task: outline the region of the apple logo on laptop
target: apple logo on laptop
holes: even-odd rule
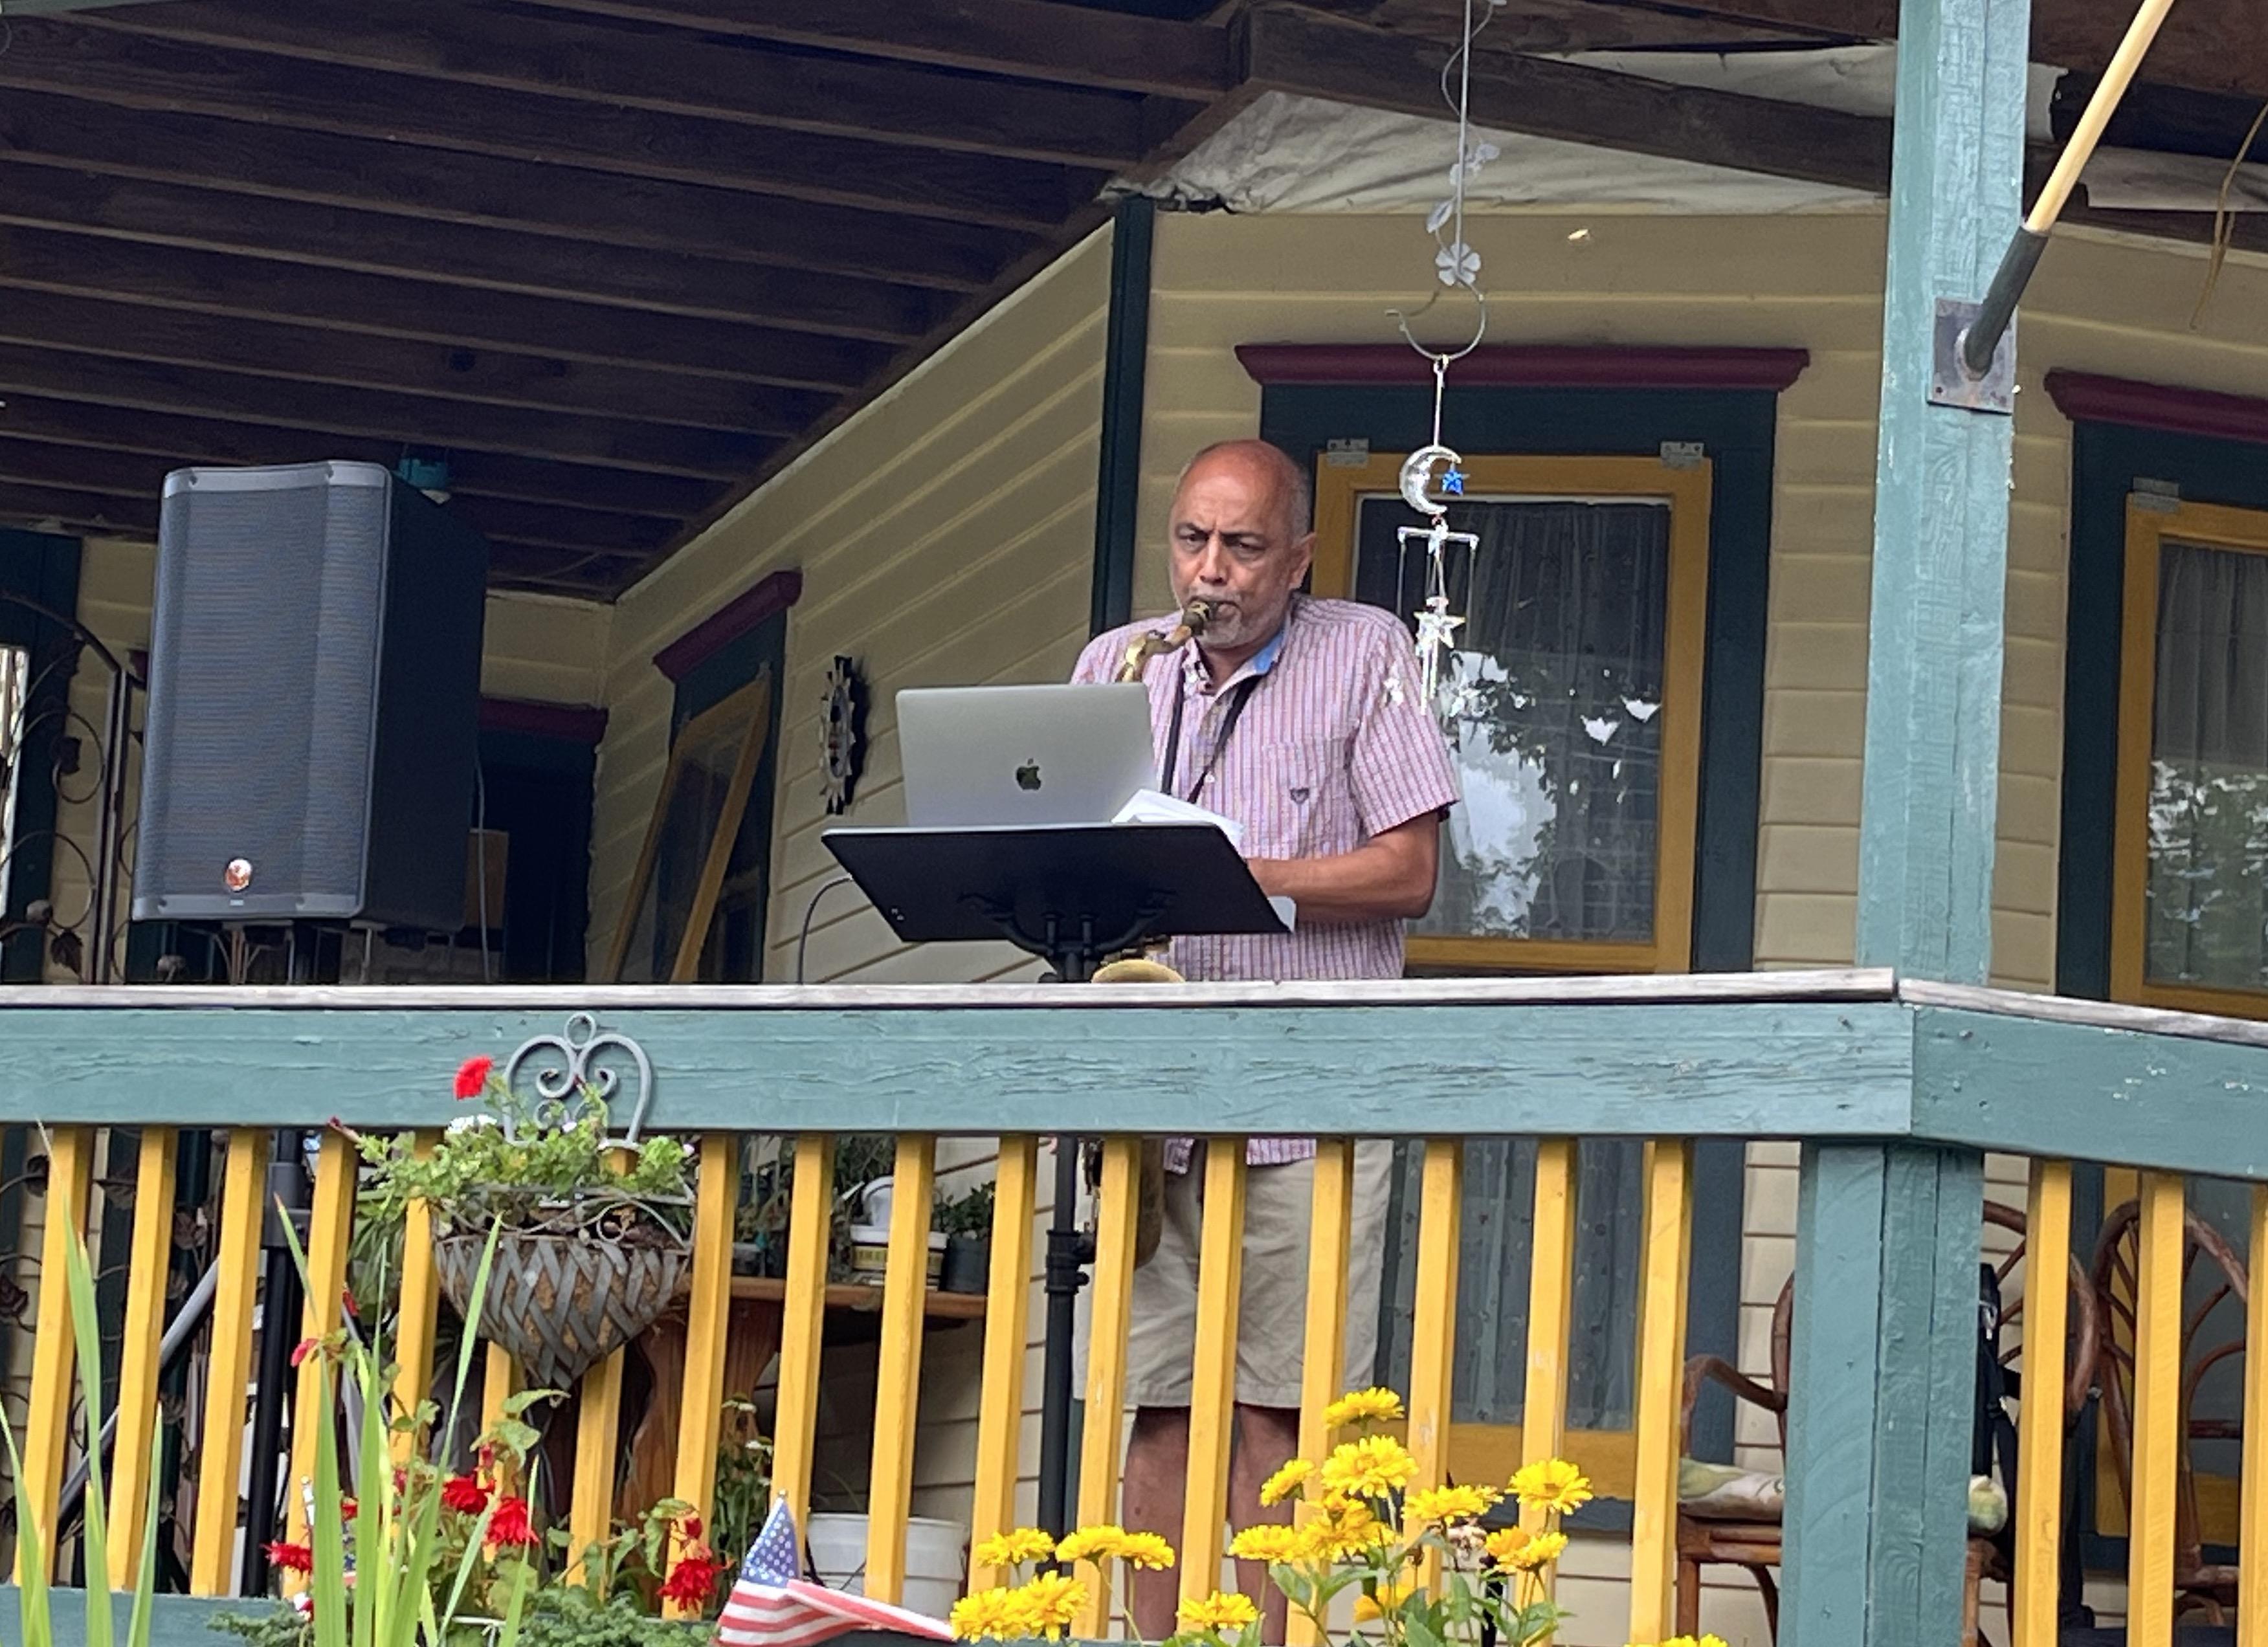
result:
[[[1026,791],[1036,791],[1042,787],[1042,780],[1038,762],[1035,760],[1025,762],[1017,768],[1014,775],[1015,780],[1020,788]]]

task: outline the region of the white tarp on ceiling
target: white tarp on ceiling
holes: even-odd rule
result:
[[[1447,110],[1439,121],[1270,92],[1145,191],[1153,195],[1243,212],[1425,212],[1446,196],[1454,141]],[[1859,191],[1480,128],[1476,135],[1501,151],[1468,186],[1468,202],[1478,209],[1563,204],[1734,214],[1830,210],[1867,203],[1874,197]],[[1875,46],[1802,52],[1574,54],[1567,60],[1657,81],[1882,117],[1894,110],[1895,48]],[[2212,210],[2228,166],[2212,158],[2106,148],[2097,152],[2085,176],[2091,204],[2113,209]],[[2050,141],[2048,104],[2061,70],[2033,67],[2028,125],[2034,142]],[[2268,165],[2243,166],[2229,202],[2240,210],[2268,209]]]

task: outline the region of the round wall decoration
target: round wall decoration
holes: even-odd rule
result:
[[[827,677],[828,690],[822,727],[826,809],[828,815],[843,813],[851,803],[855,784],[863,769],[866,745],[865,716],[867,702],[867,686],[854,659],[837,655]]]

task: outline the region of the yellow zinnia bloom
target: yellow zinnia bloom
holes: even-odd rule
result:
[[[1555,1459],[1527,1466],[1515,1473],[1510,1485],[1524,1508],[1544,1510],[1562,1514],[1573,1511],[1592,1499],[1591,1483],[1576,1465],[1566,1460]]]
[[[1476,1520],[1484,1514],[1501,1496],[1493,1489],[1468,1485],[1415,1490],[1409,1495],[1404,1504],[1405,1519],[1410,1524],[1430,1524]]]
[[[1046,1560],[1054,1553],[1054,1541],[1045,1532],[1034,1528],[1018,1528],[979,1542],[973,1552],[975,1565],[985,1568],[1011,1568]]]
[[[1388,1611],[1399,1607],[1417,1589],[1417,1575],[1411,1574],[1378,1587],[1377,1595],[1359,1594],[1353,1604],[1352,1615],[1355,1621],[1360,1623],[1376,1621]]]
[[[1353,1423],[1389,1422],[1404,1416],[1401,1399],[1392,1391],[1381,1387],[1348,1392],[1325,1409],[1326,1426],[1335,1429]]]
[[[1259,1496],[1262,1504],[1271,1506],[1294,1496],[1304,1482],[1312,1475],[1314,1467],[1310,1461],[1301,1459],[1292,1459],[1278,1468],[1262,1487]]]
[[[1239,1593],[1217,1592],[1206,1599],[1182,1602],[1177,1613],[1178,1622],[1186,1630],[1226,1632],[1245,1630],[1258,1620],[1258,1607],[1248,1598]]]
[[[1128,1536],[1123,1528],[1109,1524],[1081,1528],[1066,1534],[1056,1547],[1055,1553],[1057,1559],[1065,1562],[1083,1561],[1099,1562],[1118,1556],[1123,1553]]]
[[[1292,1526],[1278,1524],[1260,1524],[1242,1529],[1231,1540],[1230,1553],[1234,1558],[1277,1564],[1299,1562],[1309,1548],[1305,1534]]]
[[[1116,1553],[1120,1558],[1138,1568],[1159,1570],[1173,1567],[1176,1559],[1173,1547],[1160,1535],[1153,1533],[1128,1533],[1122,1535]]]
[[[1529,1535],[1524,1527],[1511,1526],[1491,1531],[1488,1535],[1484,1547],[1491,1561],[1499,1567],[1510,1567],[1516,1555],[1528,1543]]]
[[[1013,1593],[1020,1600],[1028,1634],[1051,1640],[1061,1639],[1088,1598],[1085,1585],[1061,1574],[1047,1573],[1035,1578]]]
[[[956,1602],[950,1614],[950,1623],[957,1637],[963,1640],[1014,1641],[1027,1638],[1026,1619],[1028,1611],[1018,1592],[997,1587],[975,1592]]]
[[[1379,1520],[1365,1503],[1340,1500],[1327,1505],[1325,1514],[1311,1521],[1304,1530],[1307,1559],[1331,1562],[1352,1558],[1394,1540],[1394,1527]]]
[[[1553,1532],[1531,1537],[1506,1557],[1500,1559],[1500,1565],[1520,1571],[1536,1571],[1557,1559],[1568,1544],[1567,1537],[1564,1533]]]
[[[1337,1447],[1322,1466],[1321,1477],[1325,1489],[1351,1497],[1381,1498],[1407,1484],[1416,1472],[1415,1460],[1399,1442],[1387,1436],[1366,1436]]]

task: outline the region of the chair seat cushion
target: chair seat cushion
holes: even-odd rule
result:
[[[1761,1523],[1781,1521],[1786,1508],[1785,1476],[1778,1473],[1746,1470],[1732,1466],[1685,1459],[1680,1464],[1678,1491],[1680,1512],[1698,1520]],[[1969,1531],[1975,1535],[1997,1533],[2007,1523],[2010,1505],[2004,1489],[1989,1477],[1972,1477],[1968,1499]]]

